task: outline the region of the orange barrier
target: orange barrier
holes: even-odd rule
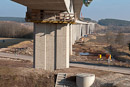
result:
[[[106,59],[108,59],[110,54],[106,54]]]
[[[111,54],[106,54],[106,59],[110,59],[111,61]]]

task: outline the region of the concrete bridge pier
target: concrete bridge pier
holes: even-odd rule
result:
[[[59,24],[47,23],[43,24],[39,23],[35,23],[34,34],[35,35],[34,38],[35,38],[34,41],[34,68],[39,68],[47,70],[53,70],[58,69],[69,68],[69,24]]]
[[[87,25],[87,34],[90,34],[90,25]]]
[[[69,31],[69,55],[73,55],[72,47],[73,43],[73,26],[74,25],[70,24]]]
[[[29,22],[34,22],[34,63],[34,68],[39,68],[52,71],[56,69],[60,69],[69,68],[69,55],[72,54],[72,44],[74,44],[76,40],[80,39],[81,37],[82,36],[84,31],[81,30],[82,26],[76,22],[80,17],[80,11],[82,7],[83,3],[83,0],[11,0],[13,1],[23,5],[27,7],[26,17],[26,21]],[[88,0],[86,3],[87,7],[89,5],[92,0]],[[81,36],[81,31],[82,33],[82,34]]]
[[[94,33],[95,25],[95,23],[90,23],[89,25],[88,23],[87,30],[87,34],[91,34]]]

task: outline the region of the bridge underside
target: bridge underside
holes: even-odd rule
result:
[[[27,6],[28,8],[35,9],[49,10],[57,10],[60,11],[58,10],[65,11],[66,11],[66,7],[64,1],[65,0],[12,0],[23,5]]]
[[[33,9],[38,9],[48,11],[63,11],[61,12],[67,11],[69,13],[74,13],[72,14],[76,13],[76,15],[79,19],[80,15],[80,13],[83,3],[83,1],[81,0],[11,0],[14,1],[28,7],[28,8]]]
[[[77,18],[80,18],[80,14],[83,3],[83,1],[81,0],[74,0],[73,5],[74,3],[74,11],[76,14]]]

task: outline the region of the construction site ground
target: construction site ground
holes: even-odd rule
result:
[[[106,54],[110,53],[109,52],[109,50],[110,44],[106,43],[102,37],[104,36],[101,35],[89,35],[88,37],[84,38],[84,41],[79,40],[79,41],[76,42],[73,46],[73,54],[70,58],[70,61],[75,62],[85,62],[87,63],[100,65],[105,66],[114,66],[121,67],[130,68],[130,52],[128,47],[126,46],[122,47],[124,46],[115,45],[111,47],[111,48],[113,52],[111,52],[112,57],[112,61],[109,62],[107,58],[106,59]],[[80,55],[80,53],[89,53],[89,55]],[[99,53],[100,54],[102,55],[102,59],[98,58]]]
[[[108,52],[109,53],[110,44],[106,43],[104,38],[104,34],[97,34],[95,35],[88,35],[88,37],[85,37],[84,41],[83,42],[80,40],[76,41],[76,42],[73,46],[73,54],[74,55],[70,56],[70,61],[77,62],[84,62],[97,64],[104,65],[108,65],[124,67],[130,67],[130,52],[128,47],[126,44],[125,46],[113,45],[112,48],[113,53],[111,54],[113,57],[113,62],[112,60],[109,64],[105,56]],[[33,56],[33,40],[28,39],[24,40],[26,39],[13,39],[9,38],[9,39],[9,41],[3,42],[5,43],[1,42],[0,41],[0,46],[3,47],[4,44],[5,48],[1,48],[0,49],[1,52],[16,54],[19,54]],[[89,53],[90,55],[85,56],[81,56],[80,54],[81,52],[84,53]],[[97,60],[98,58],[98,54],[102,54],[102,59],[104,60]],[[8,39],[4,38],[1,38],[0,40],[8,40]],[[125,35],[128,37],[129,37],[129,35]]]
[[[0,87],[54,87],[55,81],[55,75],[58,73],[67,73],[68,75],[67,81],[68,79],[70,86],[71,87],[76,87],[76,74],[81,73],[92,73],[96,75],[96,79],[94,85],[93,83],[92,87],[130,87],[130,75],[128,74],[115,73],[107,71],[98,70],[94,69],[81,68],[75,67],[71,67],[68,69],[57,70],[52,72],[41,70],[43,69],[33,69],[32,67],[33,65],[31,61],[25,60],[15,59],[0,57]],[[124,67],[129,69],[130,65],[129,61],[126,61],[126,59],[129,60],[129,51],[127,46],[122,48],[117,46],[118,48],[118,52],[122,52],[122,55],[119,55],[117,56],[121,58],[121,60],[119,60],[116,58],[109,64],[106,58],[105,59],[105,54],[106,54],[110,45],[106,43],[103,43],[100,39],[99,41],[99,37],[102,37],[102,35],[91,35],[87,37],[86,37],[83,43],[81,40],[77,41],[76,42],[73,46],[73,54],[74,55],[70,56],[70,61],[73,62],[81,62],[95,64],[103,65],[108,66],[113,66]],[[32,57],[33,53],[33,41],[31,40],[23,40],[11,45],[5,44],[7,45],[6,48],[1,48],[0,51],[2,52],[16,54],[31,55]],[[103,56],[103,60],[97,60],[98,56],[98,54],[102,54]],[[78,55],[81,53],[79,52],[88,53],[91,55],[85,56]],[[0,42],[0,43],[4,43],[2,42]]]
[[[91,87],[129,87],[130,85],[130,75],[123,74],[117,73],[109,72],[98,70],[89,69],[85,68],[71,67],[69,69],[65,69],[57,70],[51,72],[40,69],[33,69],[32,66],[32,62],[25,60],[21,60],[6,58],[0,57],[0,87],[54,87],[55,81],[55,75],[58,73],[67,73],[67,79],[69,86],[70,87],[76,87],[76,74],[83,73],[89,73],[94,74],[96,75],[96,79],[94,83]]]

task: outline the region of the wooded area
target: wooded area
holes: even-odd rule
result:
[[[98,21],[98,24],[105,26],[130,26],[130,21],[123,20],[115,19],[102,19]]]
[[[33,36],[33,31],[32,27],[27,26],[21,23],[14,22],[2,21],[0,23],[0,37],[14,38],[32,38]]]

